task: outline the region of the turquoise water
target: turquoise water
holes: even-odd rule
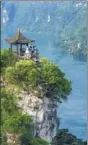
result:
[[[69,78],[72,82],[72,91],[68,98],[67,102],[65,102],[58,107],[58,114],[61,119],[60,129],[61,128],[68,128],[70,132],[79,137],[85,140],[87,138],[86,135],[86,95],[86,84],[87,86],[86,77],[86,71],[87,73],[86,66],[86,62],[82,62],[78,61],[72,57],[72,55],[67,54],[64,52],[62,52],[60,48],[55,46],[54,41],[55,37],[53,36],[37,34],[27,34],[26,32],[26,35],[36,40],[35,43],[38,48],[40,52],[40,56],[43,57],[45,57],[51,60],[57,64],[65,73],[67,78]],[[7,45],[8,44],[3,44],[3,47],[6,47]]]

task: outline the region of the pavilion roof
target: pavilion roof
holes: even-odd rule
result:
[[[14,44],[27,44],[35,41],[36,40],[32,40],[25,37],[20,30],[20,28],[15,35],[14,37],[13,35],[13,37],[9,39],[5,39],[6,42]]]

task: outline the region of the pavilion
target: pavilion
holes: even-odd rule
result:
[[[14,37],[13,35],[13,37],[9,39],[6,39],[4,40],[10,44],[10,48],[13,52],[13,46],[16,46],[16,52],[18,56],[20,54],[18,53],[25,49],[22,47],[26,45],[27,47],[29,44],[33,44],[31,43],[35,41],[36,40],[32,40],[25,37],[20,30],[19,28],[17,32],[15,35]],[[22,50],[22,48],[23,48],[23,49]]]
[[[29,39],[24,36],[20,30],[19,28],[17,32],[18,33],[14,34],[16,35],[11,38],[7,39],[4,40],[10,44],[10,48],[12,52],[16,54],[18,57],[19,58],[29,59],[29,58],[33,59],[32,58],[36,59],[37,58],[38,60],[38,54],[39,56],[38,49],[35,49],[35,46],[33,46],[33,42],[36,40]],[[14,51],[14,47],[15,45],[15,49]],[[33,55],[37,54],[36,55],[36,56]],[[29,47],[30,44],[30,49]]]

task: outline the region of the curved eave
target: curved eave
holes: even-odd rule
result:
[[[17,40],[9,39],[5,39],[5,43],[6,42],[13,44],[25,44],[34,42],[36,40],[29,40],[31,39],[23,40]]]

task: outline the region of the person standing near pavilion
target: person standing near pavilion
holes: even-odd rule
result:
[[[39,61],[39,53],[37,48],[35,51],[36,61]]]
[[[30,52],[28,47],[26,47],[25,56],[26,59],[29,59],[31,56]]]

